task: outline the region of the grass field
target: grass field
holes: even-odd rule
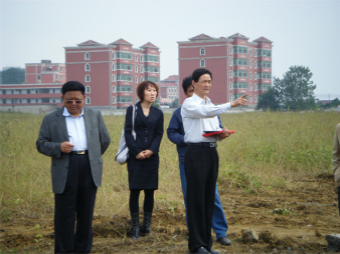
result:
[[[220,159],[219,175],[218,184],[232,188],[241,188],[247,194],[259,193],[266,189],[294,189],[296,181],[325,172],[331,173],[331,155],[335,127],[340,121],[340,116],[339,112],[280,113],[260,112],[258,113],[226,114],[221,116],[222,122],[228,129],[232,129],[237,132],[219,144],[218,148]],[[51,187],[50,166],[50,158],[38,153],[35,147],[35,143],[43,116],[24,114],[18,114],[0,113],[0,163],[1,168],[0,197],[0,216],[3,221],[13,213],[26,215],[44,216],[44,214],[53,211],[53,195]],[[105,116],[104,119],[111,135],[112,142],[104,157],[104,166],[103,185],[98,191],[95,210],[96,215],[111,216],[117,214],[128,214],[128,189],[126,165],[121,166],[114,160],[124,122],[124,116]],[[168,140],[165,132],[160,148],[159,189],[156,193],[156,206],[172,210],[183,205],[179,176],[177,152],[175,146]],[[171,114],[165,114],[165,131],[171,118]]]

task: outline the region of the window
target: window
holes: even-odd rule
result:
[[[116,81],[115,80],[115,75],[113,73],[112,78],[112,82]]]
[[[206,49],[202,48],[200,50],[200,55],[205,55],[205,50]]]
[[[86,75],[85,78],[85,82],[90,82],[91,80],[90,75]]]
[[[112,59],[115,59],[115,54],[116,53],[112,52]]]
[[[63,67],[60,67],[60,72],[63,72]]]
[[[257,69],[257,65],[255,60],[254,63],[254,68]]]
[[[232,47],[229,47],[229,54],[232,54]]]
[[[85,64],[85,71],[90,71],[90,64]]]
[[[257,66],[260,67],[267,68],[271,68],[271,62],[261,61],[256,62],[258,63]]]
[[[249,96],[249,101],[252,102],[252,95]]]
[[[90,97],[86,97],[86,104],[90,104],[91,102],[91,98]]]
[[[116,102],[116,97],[114,95],[112,98],[112,103],[115,104]]]
[[[138,62],[138,57],[139,56],[135,55],[135,62]]]
[[[2,90],[2,94],[6,95],[4,94],[6,94],[6,90]]]
[[[129,64],[118,63],[116,64],[117,70],[132,70],[132,66],[133,65]]]
[[[229,87],[230,90],[234,89],[233,88],[232,82],[230,82]]]
[[[231,67],[233,65],[233,61],[234,60],[230,59],[229,64]]]
[[[254,80],[257,80],[257,73],[255,71],[254,76]]]
[[[257,91],[257,86],[258,85],[254,84],[254,91]]]
[[[117,88],[117,92],[132,92],[132,86],[130,86],[118,85]]]
[[[255,102],[258,102],[258,98],[256,94],[254,97],[255,98]]]
[[[246,54],[248,52],[248,48],[247,47],[237,46],[233,46],[233,49],[234,53],[242,53]]]
[[[112,70],[115,70],[115,64],[113,62],[112,66]]]
[[[229,74],[230,78],[232,78],[232,72],[231,70]]]
[[[86,86],[86,91],[84,92],[88,93],[91,93],[91,89],[90,86]]]
[[[252,68],[252,61],[249,61],[249,67]]]
[[[271,57],[271,50],[259,49],[258,52],[258,56],[264,56]]]
[[[158,56],[150,55],[145,55],[144,58],[145,56],[145,61],[148,62],[159,62],[159,57]]]
[[[117,81],[132,81],[132,76],[130,75],[119,75],[121,74],[117,75]]]
[[[258,72],[258,78],[261,79],[271,79],[271,74],[269,73],[264,73],[260,72],[259,74]]]
[[[39,74],[37,78],[39,81],[41,78],[41,76]]]
[[[252,80],[252,73],[249,73],[249,79]]]
[[[135,72],[138,73],[138,66],[136,64],[135,68]]]
[[[112,92],[115,92],[116,91],[115,86],[114,84],[112,87]]]
[[[143,73],[143,66],[140,67],[140,72]]]
[[[140,62],[143,62],[143,56],[140,56]]]
[[[63,80],[63,76],[61,74],[60,78],[61,82]]]
[[[159,72],[159,68],[158,67],[146,66],[145,67],[145,72],[154,72],[158,73]]]
[[[230,94],[229,99],[229,101],[232,101],[232,94]]]
[[[234,82],[234,88],[243,89],[248,89],[248,83],[246,82]]]
[[[159,78],[157,77],[153,77],[147,76],[146,75],[145,80],[151,81],[156,83],[159,82]]]
[[[262,83],[258,84],[258,90],[268,90],[268,88],[272,85],[268,84],[265,84]]]
[[[132,103],[132,97],[124,97],[118,96],[117,98],[117,102],[120,103]]]
[[[140,82],[144,82],[142,81],[144,80],[142,76],[140,79]]]
[[[248,72],[247,71],[235,70],[234,71],[234,77],[248,77]]]
[[[138,83],[138,77],[136,75],[135,79],[135,83]]]
[[[86,60],[90,60],[90,55],[87,51],[84,56],[85,61]]]
[[[234,58],[233,63],[234,61],[234,65],[248,66],[248,60],[244,59],[242,59]]]
[[[249,50],[249,56],[252,57],[252,50]]]
[[[136,96],[135,101],[136,104],[139,100]]]
[[[205,67],[205,60],[201,60],[200,63],[200,67]]]
[[[28,88],[26,93],[29,94],[31,93],[31,90],[29,89]]]
[[[258,51],[254,50],[254,57],[257,57],[257,52]]]
[[[252,91],[252,84],[250,84],[249,87],[249,91]]]
[[[117,52],[117,58],[120,59],[132,59],[132,54],[131,53],[121,52]]]

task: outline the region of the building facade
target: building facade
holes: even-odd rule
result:
[[[40,84],[61,83],[65,83],[66,79],[66,71],[65,64],[63,63],[52,63],[51,60],[41,60],[41,63],[29,63],[25,64],[26,75],[26,83],[31,84]]]
[[[185,77],[191,75],[194,70],[198,68],[207,68],[213,73],[213,88],[209,94],[209,98],[216,104],[229,102],[247,93],[248,95],[248,105],[254,108],[257,104],[259,95],[267,90],[272,83],[272,41],[262,37],[250,42],[248,37],[238,33],[228,37],[214,38],[204,34],[199,35],[189,39],[189,41],[184,41],[178,42],[179,54],[179,81]],[[180,97],[180,103],[184,102],[185,96],[181,90]]]
[[[65,64],[53,63],[49,60],[42,60],[41,63],[30,63],[25,65],[25,81],[21,84],[1,84],[0,89],[0,104],[4,110],[17,108],[25,106],[36,106],[41,108],[40,112],[43,112],[42,106],[47,105],[57,107],[62,107],[61,88],[66,79],[65,72],[66,74]]]
[[[172,102],[177,99],[179,99],[179,76],[177,75],[172,75],[167,78],[161,81],[160,84],[160,92],[159,96],[161,105],[167,105],[171,106]]]
[[[65,47],[67,77],[67,81],[76,80],[84,84],[86,88],[86,95],[85,104],[89,106],[104,108],[125,108],[139,101],[136,91],[137,84],[145,80],[151,80],[159,85],[160,79],[160,55],[159,48],[149,42],[138,48],[133,48],[132,44],[122,39],[120,39],[112,43],[106,45],[90,40],[79,44],[75,47]]]

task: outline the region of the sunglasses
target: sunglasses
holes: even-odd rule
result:
[[[68,104],[74,104],[72,103],[80,104],[84,101],[82,100],[66,100],[68,101],[64,101]]]

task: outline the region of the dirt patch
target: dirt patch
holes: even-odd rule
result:
[[[250,195],[240,188],[231,188],[225,185],[220,187],[220,195],[229,226],[228,234],[232,242],[231,246],[221,246],[218,242],[214,242],[213,248],[221,253],[227,252],[232,253],[317,253],[327,251],[326,234],[339,233],[340,225],[337,203],[337,196],[332,175],[323,174],[314,178],[312,183],[306,182],[306,186],[293,190],[270,190]],[[92,253],[187,253],[187,232],[183,207],[178,207],[174,209],[155,209],[152,221],[152,234],[143,237],[138,241],[131,241],[129,217],[117,214],[113,217],[95,216],[93,223],[94,238]],[[1,252],[34,253],[53,253],[54,239],[53,214],[49,213],[42,218],[27,217],[13,213],[3,218],[0,231],[0,244]],[[250,230],[254,231],[259,238],[256,240],[246,240],[243,233]],[[43,237],[36,237],[40,233]],[[36,229],[38,223],[40,228]]]

